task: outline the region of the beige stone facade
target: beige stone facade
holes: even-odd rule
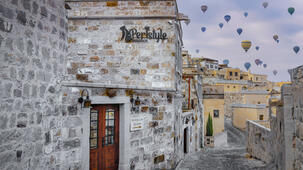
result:
[[[214,136],[224,131],[224,116],[225,118],[224,109],[224,87],[222,86],[204,86],[203,89],[203,96],[204,116],[204,129],[206,129],[207,121],[209,116],[211,116],[213,123],[213,134]],[[206,131],[205,130],[204,135],[206,135]]]
[[[232,120],[233,126],[239,129],[244,130],[246,129],[246,121],[249,120],[268,120],[268,111],[265,105],[259,105],[241,104],[236,104],[232,105],[233,112],[232,116]]]

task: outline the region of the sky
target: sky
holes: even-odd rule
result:
[[[303,65],[303,0],[223,0],[177,0],[178,4],[179,12],[189,16],[191,23],[187,26],[184,22],[182,23],[184,50],[188,50],[193,57],[204,57],[216,59],[221,63],[227,58],[230,62],[229,66],[245,70],[244,63],[249,61],[252,65],[250,69],[252,73],[268,75],[268,79],[275,82],[282,81],[290,81],[290,76],[287,70]],[[252,46],[246,53],[242,48],[240,43],[244,40],[251,40]],[[259,59],[268,65],[266,69],[262,66],[256,66],[255,59]],[[288,7],[294,7],[295,11],[293,15],[288,14]],[[204,14],[201,10],[201,5],[207,5],[208,9]],[[293,50],[293,46],[299,46],[300,50],[297,55]],[[228,23],[224,20],[224,15],[230,15],[231,19]],[[240,36],[236,33],[237,28],[242,28],[243,32]],[[279,43],[275,42],[273,37],[276,33],[279,37]],[[262,5],[265,1],[270,5],[265,9]],[[274,77],[273,70],[277,70],[278,74]],[[218,23],[225,24],[221,30]],[[202,32],[200,27],[206,27],[206,31]],[[248,12],[248,17],[244,17],[244,12]],[[261,47],[258,51],[254,48],[257,46]],[[195,51],[199,49],[199,54]]]

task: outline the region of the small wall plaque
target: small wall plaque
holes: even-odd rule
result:
[[[143,129],[144,125],[144,118],[142,117],[138,117],[134,118],[131,118],[131,131],[134,131]]]

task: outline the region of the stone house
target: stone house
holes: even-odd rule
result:
[[[81,129],[71,128],[76,124],[64,124],[65,120],[72,119],[76,113],[72,107],[64,107],[63,102],[64,98],[61,92],[62,87],[61,82],[65,75],[67,50],[68,46],[67,41],[67,28],[66,10],[64,6],[64,1],[58,0],[53,1],[39,0],[34,0],[28,1],[18,0],[6,1],[2,0],[0,3],[0,53],[1,57],[0,66],[0,94],[1,98],[0,119],[0,170],[13,169],[76,169],[81,166],[79,160],[80,150],[78,149],[81,144],[77,136],[81,134]],[[71,127],[69,131],[64,130],[66,126]]]
[[[233,104],[232,106],[231,104],[232,110],[232,122],[233,126],[239,129],[244,130],[246,129],[246,121],[249,120],[268,120],[268,108],[266,108],[266,105],[262,104],[252,105],[254,104]]]
[[[182,132],[181,132],[183,147],[183,153],[179,154],[187,154],[195,152],[200,150],[200,148],[204,146],[203,137],[203,133],[204,127],[202,126],[204,118],[203,114],[202,95],[202,79],[201,75],[202,73],[198,64],[193,61],[188,51],[182,51],[183,62],[182,77],[182,93],[183,97],[182,108],[182,113],[181,117],[182,121]]]
[[[184,20],[184,15],[179,15],[176,0],[160,1],[80,1],[72,0],[65,1],[28,0],[0,1],[0,40],[1,68],[0,94],[1,98],[0,121],[0,169],[75,169],[104,168],[109,167],[123,169],[167,169],[174,168],[182,157],[178,152],[183,152],[181,120],[182,106],[181,84],[182,76],[182,32],[180,20]]]
[[[301,106],[302,96],[302,66],[301,66],[289,71],[291,76],[292,84],[287,83],[283,83],[280,100],[272,100],[269,102],[270,130],[256,123],[256,127],[250,122],[246,122],[250,129],[247,129],[248,135],[248,143],[247,148],[249,153],[253,156],[267,162],[271,163],[273,168],[279,170],[299,170],[303,169],[302,149],[303,147],[302,143],[303,136],[302,129],[302,110]],[[276,113],[275,114],[272,110],[273,107]]]
[[[203,86],[203,96],[204,116],[204,129],[206,129],[207,122],[209,115],[212,117],[213,125],[213,134],[214,136],[224,131],[224,117],[225,119],[224,107],[225,103],[224,102],[224,88],[223,86],[219,86],[213,85],[215,86]],[[204,135],[206,135],[206,131],[204,131]]]

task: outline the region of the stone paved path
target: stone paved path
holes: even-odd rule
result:
[[[245,157],[246,151],[245,153],[245,148],[227,148],[223,149],[209,149],[187,156],[184,161],[177,170],[255,170],[253,169],[262,170],[268,170],[265,165],[262,161],[255,160],[253,159],[249,159]]]
[[[234,128],[231,124],[231,120],[227,119],[225,121],[225,134],[221,134],[216,137],[215,136],[215,140],[225,140],[227,144],[224,144],[224,141],[216,142],[220,144],[213,148],[203,149],[202,151],[192,154],[188,154],[184,160],[178,167],[177,170],[272,170],[268,164],[267,166],[261,161],[249,158],[246,158],[245,133],[239,130]],[[226,135],[227,139],[223,139]]]

